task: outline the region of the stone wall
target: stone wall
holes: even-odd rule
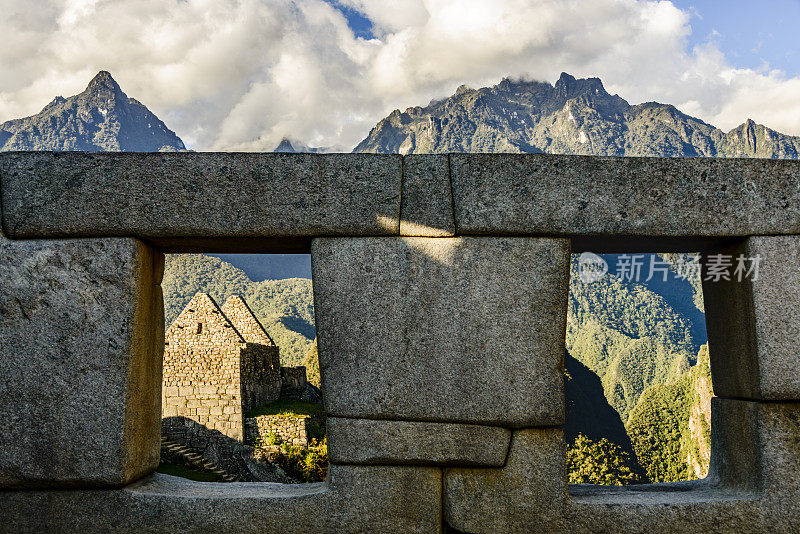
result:
[[[191,419],[178,417],[174,418],[162,418],[161,434],[164,439],[183,445],[220,467],[239,481],[248,482],[283,482],[286,478],[284,473],[275,465],[258,461],[254,456],[253,448],[216,430],[211,429]]]
[[[245,418],[246,442],[255,444],[259,439],[265,441],[272,432],[284,443],[300,447],[307,447],[311,438],[309,434],[309,426],[313,424],[319,425],[325,422],[306,416],[262,415],[252,418]]]
[[[252,343],[247,343],[245,348],[240,352],[240,374],[242,387],[243,413],[251,409],[271,403],[281,396],[282,384],[280,376],[279,348],[273,345],[269,346]]]
[[[298,400],[302,398],[307,385],[306,370],[305,366],[282,366],[280,370],[281,376],[281,398],[293,400]]]
[[[166,331],[163,374],[162,411],[164,418],[179,417],[189,418],[213,430],[217,430],[234,439],[243,439],[243,416],[248,410],[277,400],[281,391],[279,350],[252,314],[241,297],[231,296],[221,309],[207,293],[197,293]]]
[[[96,154],[0,153],[0,221],[9,239],[0,239],[0,421],[0,529],[11,532],[395,532],[410,533],[623,532],[797,532],[800,528],[800,366],[800,161],[628,158],[485,154],[422,155],[298,154]],[[311,250],[317,335],[328,425],[330,467],[326,483],[302,485],[260,484],[199,484],[155,473],[158,432],[160,364],[152,349],[161,343],[158,251],[296,252]],[[713,386],[710,470],[704,481],[625,487],[567,485],[565,473],[563,362],[570,252],[636,250],[761,254],[759,280],[704,285]]]
[[[243,436],[243,404],[241,380],[241,357],[247,346],[235,330],[228,325],[217,306],[207,294],[197,294],[167,331],[164,355],[162,416],[166,418],[175,417],[189,418],[212,430],[216,430],[229,437],[241,440]]]

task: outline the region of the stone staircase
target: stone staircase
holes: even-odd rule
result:
[[[223,482],[238,482],[237,478],[232,475],[194,451],[190,448],[177,442],[167,440],[162,435],[161,442],[161,446],[180,456],[193,466],[197,468],[212,472],[220,476]]]

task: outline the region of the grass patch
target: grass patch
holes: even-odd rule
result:
[[[320,416],[324,415],[324,410],[322,405],[318,404],[292,400],[279,400],[273,403],[251,409],[246,413],[246,417],[255,417],[263,415],[270,415],[292,417],[305,417]]]
[[[212,472],[195,469],[179,465],[166,463],[160,463],[156,471],[157,472],[201,482],[219,482],[223,480],[222,477]]]

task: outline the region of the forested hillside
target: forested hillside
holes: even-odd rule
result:
[[[695,366],[670,383],[653,385],[644,392],[640,401],[631,413],[627,428],[638,461],[651,481],[672,481],[702,478],[707,474],[710,457],[710,401],[712,394],[707,344],[699,352]]]
[[[643,266],[658,265],[667,267],[666,281],[661,273],[648,280],[648,269],[637,281],[627,279],[618,270],[621,255],[601,255],[608,263],[610,272],[597,281],[583,281],[579,275],[578,255],[572,258],[567,330],[566,391],[568,412],[566,433],[572,462],[579,458],[590,466],[573,467],[581,474],[575,481],[586,482],[636,483],[640,481],[663,482],[700,478],[706,475],[710,454],[710,398],[712,394],[707,346],[705,326],[700,283],[678,277],[693,256],[670,254],[641,257]],[[590,403],[580,400],[600,382],[605,398],[614,411],[602,410],[603,403],[596,399]],[[620,440],[618,428],[623,424],[626,430],[624,438]],[[599,465],[616,465],[600,471]]]
[[[645,284],[623,279],[610,273],[599,280],[589,283],[583,282],[578,275],[577,257],[573,257],[571,271],[567,331],[567,350],[601,378],[608,401],[617,411],[625,422],[645,389],[654,384],[661,384],[676,379],[692,365],[699,347],[692,333],[698,329],[704,342],[706,325],[693,323],[686,315],[680,314],[670,302],[675,300],[675,296],[668,293],[666,297],[650,289]],[[604,256],[613,267],[615,258]],[[665,289],[673,289],[669,284],[663,284]]]

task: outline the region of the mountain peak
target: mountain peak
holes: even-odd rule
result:
[[[108,89],[114,92],[121,92],[121,88],[108,71],[102,70],[90,81],[87,87],[87,91],[92,92],[104,89]]]
[[[279,152],[292,153],[296,152],[296,151],[291,141],[287,137],[283,137],[278,146],[272,152]]]
[[[562,72],[559,77],[559,79],[556,83],[556,86],[560,85],[568,85],[573,84],[577,81],[575,77],[565,72]]]
[[[273,149],[273,152],[289,153],[322,153],[328,150],[328,149],[321,147],[310,147],[296,140],[292,141],[289,137],[283,137],[278,146]]]
[[[4,135],[0,139],[0,150],[111,151],[126,151],[145,152],[186,150],[183,142],[159,119],[142,104],[126,95],[108,71],[100,71],[90,82],[83,92],[66,98],[59,96],[52,100],[39,114],[3,123],[0,128]]]
[[[573,76],[563,71],[554,86],[555,94],[560,97],[566,99],[570,99],[583,94],[608,95],[601,80],[596,77],[577,79]]]
[[[473,89],[468,86],[469,85],[463,84],[456,89],[455,95],[459,95],[465,93],[473,91],[471,90]]]

